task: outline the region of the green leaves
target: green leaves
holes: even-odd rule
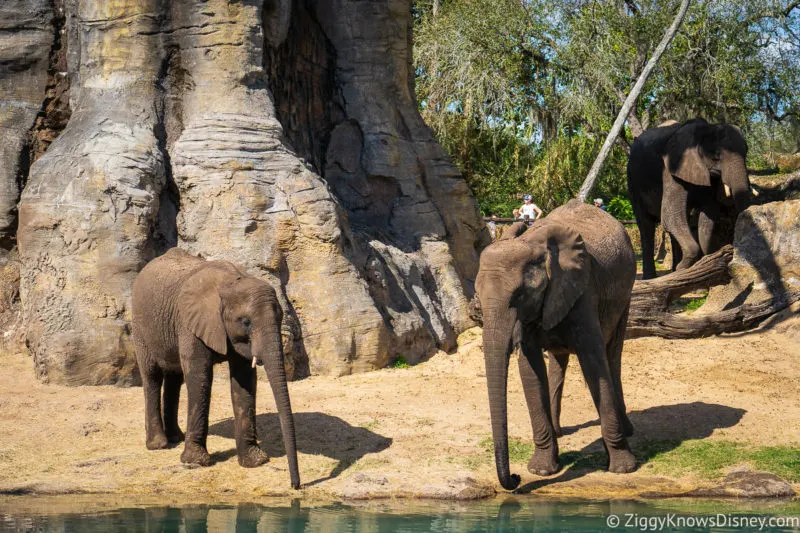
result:
[[[415,7],[415,58],[417,99],[423,116],[463,172],[484,214],[510,215],[523,191],[533,194],[536,202],[547,211],[573,197],[593,160],[622,103],[674,15],[679,0],[636,0],[634,9],[623,0],[439,0],[435,16],[432,0],[419,0]],[[645,88],[629,120],[628,144],[642,129],[668,119],[683,120],[697,116],[742,126],[750,144],[752,161],[769,152],[794,152],[800,145],[800,6],[790,10],[792,0],[697,0]],[[626,196],[623,142],[619,144],[593,195],[608,199]],[[613,212],[623,216],[623,205]]]

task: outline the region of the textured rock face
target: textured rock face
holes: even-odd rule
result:
[[[410,2],[323,1],[133,0],[65,0],[65,9],[69,95],[73,112],[65,130],[33,165],[19,208],[19,249],[22,262],[22,297],[28,342],[41,378],[71,384],[132,383],[138,379],[128,325],[130,288],[135,275],[149,259],[176,245],[209,259],[228,259],[272,282],[286,311],[283,330],[287,356],[296,373],[345,374],[384,366],[398,354],[413,362],[439,349],[454,347],[456,334],[472,324],[466,308],[477,266],[477,251],[489,238],[465,185],[416,112],[411,67]],[[60,93],[44,76],[38,94]]]
[[[17,206],[23,178],[27,175],[30,158],[30,133],[42,104],[48,79],[49,57],[55,36],[53,7],[51,0],[16,0],[0,3],[0,242],[7,248],[14,239]]]
[[[703,312],[725,309],[746,303],[753,303],[772,300],[782,305],[788,305],[800,292],[800,207],[800,200],[782,201],[751,207],[740,215],[736,224],[734,243],[735,253],[729,268],[733,279],[728,285],[712,288],[707,303],[701,308]]]

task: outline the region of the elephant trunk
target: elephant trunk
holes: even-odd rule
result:
[[[507,401],[507,388],[509,355],[513,330],[516,319],[516,310],[506,307],[501,311],[497,311],[488,306],[484,310],[483,344],[494,448],[496,467],[499,481],[505,490],[513,490],[520,484],[520,476],[510,474],[508,444]]]
[[[750,206],[752,199],[752,195],[749,181],[747,173],[745,158],[740,154],[733,152],[725,151],[721,159],[720,168],[723,182],[729,187],[734,200],[737,212],[741,213]]]
[[[263,363],[274,397],[278,412],[289,469],[292,489],[300,489],[300,482],[297,458],[297,451],[294,422],[289,395],[283,358],[284,359],[280,335],[274,328],[265,332],[264,338],[257,342],[254,338],[254,345],[258,347],[254,352]]]

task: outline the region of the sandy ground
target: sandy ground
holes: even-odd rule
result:
[[[335,379],[312,377],[289,385],[296,419],[303,498],[429,497],[450,498],[487,496],[499,491],[493,467],[480,443],[491,436],[479,328],[462,334],[457,354],[440,354],[412,368],[385,370]],[[273,459],[258,469],[241,469],[235,458],[227,367],[216,366],[208,447],[216,462],[209,468],[190,468],[179,463],[181,448],[149,452],[144,445],[142,389],[107,387],[63,387],[37,383],[29,356],[22,354],[3,354],[0,378],[0,494],[55,494],[89,492],[195,499],[243,500],[292,494],[274,404],[265,380],[259,385],[258,424],[263,447]],[[631,440],[633,449],[643,439],[722,439],[761,445],[800,445],[800,316],[786,314],[776,323],[750,333],[686,341],[647,338],[627,341],[623,358],[623,380],[629,412],[638,434]],[[646,464],[630,475],[566,471],[546,479],[530,475],[523,464],[514,464],[512,471],[522,475],[525,490],[544,495],[628,498],[646,491],[680,492],[705,483],[690,476],[675,478],[655,476]],[[562,424],[568,434],[560,440],[561,451],[601,451],[599,424],[576,361],[572,360],[566,381]],[[510,435],[530,442],[530,426],[515,363],[512,359],[509,384]],[[185,428],[185,406],[182,402],[181,425]]]

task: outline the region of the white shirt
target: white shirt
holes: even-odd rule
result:
[[[529,204],[525,204],[521,206],[520,211],[520,219],[524,219],[526,215],[532,220],[536,219],[536,212],[537,206],[532,202]]]

